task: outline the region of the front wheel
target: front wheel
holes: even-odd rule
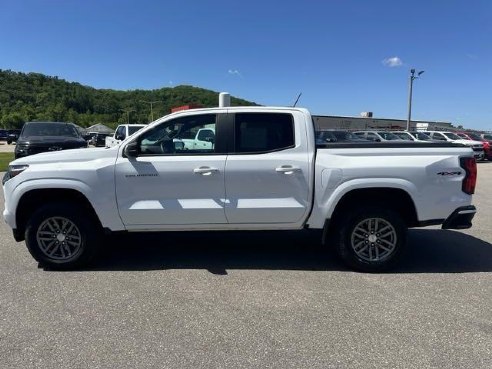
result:
[[[406,234],[407,228],[399,214],[389,209],[381,208],[376,206],[358,209],[354,213],[345,215],[339,224],[341,224],[338,245],[337,244],[338,253],[344,262],[353,269],[366,272],[381,272],[393,267],[400,257],[406,245]]]
[[[28,222],[26,229],[26,234],[25,238],[27,247],[32,256],[44,267],[48,267],[54,269],[73,269],[81,266],[87,263],[94,257],[97,250],[100,232],[97,225],[92,222],[90,216],[73,205],[69,206],[64,204],[53,204],[44,206],[35,212]]]

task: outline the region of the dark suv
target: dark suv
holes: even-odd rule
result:
[[[15,158],[18,158],[43,152],[56,151],[61,150],[87,147],[87,142],[81,136],[75,125],[71,123],[57,122],[27,122],[23,127],[15,148]]]
[[[11,129],[7,131],[7,144],[10,144],[17,141],[21,132],[21,130],[19,129]]]

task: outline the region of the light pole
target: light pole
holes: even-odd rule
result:
[[[120,111],[125,112],[127,116],[127,124],[130,124],[130,118],[129,120],[130,113],[135,111],[135,109],[120,109]]]
[[[416,70],[411,68],[410,72],[409,81],[409,87],[408,108],[408,113],[406,129],[408,131],[410,130],[411,112],[412,103],[412,99],[413,81],[418,78],[421,77],[419,76],[425,72],[423,71],[419,71],[415,77],[415,74]]]
[[[154,101],[149,101],[141,100],[141,102],[145,103],[150,104],[151,120],[152,121],[154,121],[153,110],[153,104],[161,102],[160,100]]]

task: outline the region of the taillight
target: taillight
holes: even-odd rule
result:
[[[471,157],[461,157],[460,160],[460,165],[465,171],[465,176],[462,183],[462,191],[469,195],[474,194],[477,178],[477,167],[475,158]]]

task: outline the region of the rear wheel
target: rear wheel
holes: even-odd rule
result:
[[[353,213],[344,215],[338,224],[340,224],[337,249],[338,253],[342,259],[347,265],[356,270],[368,272],[379,272],[384,271],[394,266],[401,256],[406,244],[406,232],[407,228],[399,214],[392,210],[374,206],[359,209]]]
[[[53,204],[44,206],[34,213],[27,224],[25,237],[27,247],[31,254],[42,266],[54,269],[73,269],[81,266],[87,263],[94,257],[97,250],[100,237],[100,231],[98,226],[92,221],[90,216],[73,205],[59,204]]]

